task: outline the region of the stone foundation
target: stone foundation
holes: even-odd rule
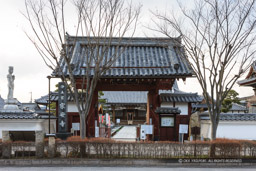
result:
[[[2,149],[2,157],[6,159],[11,158],[11,143],[10,145],[11,140],[10,138],[9,131],[2,131],[2,140],[3,144]]]
[[[44,156],[44,135],[43,131],[35,131],[35,137],[36,153],[36,157],[41,158],[45,157]]]

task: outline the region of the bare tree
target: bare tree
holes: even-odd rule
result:
[[[178,18],[177,12],[169,15],[157,12],[153,13],[158,20],[155,23],[157,27],[152,29],[158,31],[168,36],[172,36],[174,34],[179,34],[184,42],[185,49],[188,54],[188,58],[195,72],[197,78],[203,91],[203,95],[207,103],[211,124],[211,136],[212,140],[216,139],[217,128],[221,111],[221,104],[228,93],[237,81],[250,65],[254,57],[256,50],[255,44],[256,36],[255,31],[256,21],[255,0],[194,0],[193,7],[186,9],[181,2],[178,2],[181,12],[182,18]]]
[[[107,71],[115,61],[122,51],[119,45],[126,34],[132,37],[136,28],[141,6],[133,6],[130,2],[129,4],[122,0],[76,0],[70,2],[66,0],[41,0],[37,1],[29,0],[25,0],[26,12],[24,15],[29,22],[33,32],[33,35],[26,33],[29,38],[33,43],[47,66],[59,74],[62,79],[68,85],[69,91],[72,95],[80,115],[80,134],[81,138],[86,138],[86,119],[89,113],[93,95],[98,81],[101,77],[103,73]],[[67,27],[70,27],[70,21],[76,21],[75,28],[75,36],[70,36],[66,33]],[[79,52],[77,58],[81,59],[85,58],[85,65],[75,63],[71,59],[74,51]],[[84,73],[78,80],[74,72],[74,65],[78,65],[84,69]],[[111,58],[105,58],[106,54],[110,53],[113,39],[117,45],[111,52]],[[77,10],[71,18],[69,9],[73,7]],[[64,64],[67,69],[68,76],[60,69]],[[75,82],[80,81],[81,85],[79,88]],[[83,43],[79,42],[83,38]],[[81,97],[79,93],[83,94]]]

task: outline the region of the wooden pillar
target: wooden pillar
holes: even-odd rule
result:
[[[151,100],[150,101],[151,97],[148,91],[147,98],[147,106],[146,119],[146,123],[149,124],[150,120],[150,114],[151,106],[151,102],[150,104]]]
[[[113,119],[113,123],[116,123],[115,114],[115,106],[112,106],[112,113]]]
[[[152,123],[154,126],[154,135],[155,137],[159,137],[159,115],[155,113],[156,108],[159,107],[160,107],[159,97],[158,92],[158,90],[152,90],[148,92],[147,105],[146,124],[150,124],[150,119],[152,119]]]

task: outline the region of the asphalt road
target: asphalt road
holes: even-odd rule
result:
[[[256,168],[244,168],[246,167],[240,168],[207,168],[203,167],[197,168],[170,168],[148,167],[88,167],[84,166],[86,167],[0,167],[0,171],[74,171],[120,171],[165,171],[214,171],[218,170],[223,171],[243,171],[245,170],[252,171],[256,170]]]

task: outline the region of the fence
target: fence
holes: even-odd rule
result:
[[[57,140],[55,144],[55,157],[72,158],[141,158],[159,159],[164,158],[164,159],[171,158],[208,158],[212,157],[217,158],[256,158],[256,142],[252,141],[219,140],[211,142],[199,141],[182,144],[175,142],[122,142],[114,141],[109,139],[97,138],[81,140],[77,138],[72,138],[65,141]],[[36,148],[35,143],[27,142],[11,142],[7,143],[0,143],[0,154],[2,157],[4,147],[9,146],[10,150],[10,158],[23,158],[32,157],[36,155]],[[49,151],[50,149],[46,140],[44,144],[44,157],[48,157]],[[210,149],[211,151],[214,146],[214,156],[210,156]]]

